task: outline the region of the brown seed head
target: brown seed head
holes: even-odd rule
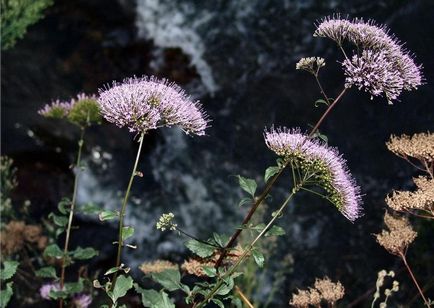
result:
[[[333,304],[334,303],[343,298],[344,294],[345,294],[345,290],[343,286],[339,281],[336,283],[332,282],[328,277],[323,278],[325,279],[317,279],[315,282],[315,287],[320,293],[323,299],[329,303]]]
[[[394,217],[390,214],[386,213],[384,217],[384,221],[389,230],[390,231],[384,230],[379,234],[376,234],[376,238],[378,243],[391,253],[397,255],[404,254],[408,246],[413,242],[417,235],[417,232],[413,231],[413,230],[408,220],[404,217]]]
[[[159,273],[169,269],[178,269],[178,265],[172,263],[168,261],[162,260],[154,260],[156,261],[142,263],[139,269],[145,274],[155,273]]]

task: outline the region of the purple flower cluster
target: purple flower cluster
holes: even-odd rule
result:
[[[72,106],[70,102],[66,102],[58,100],[57,100],[55,101],[54,101],[50,104],[46,104],[43,108],[38,111],[38,115],[39,114],[46,117],[63,118],[67,116]]]
[[[403,79],[398,75],[394,73],[392,64],[388,61],[384,52],[375,52],[371,50],[363,50],[361,55],[353,55],[352,59],[347,59],[342,63],[346,77],[345,82],[345,86],[348,87],[354,86],[361,90],[368,92],[373,96],[380,96],[383,92],[389,102],[398,98],[403,88]]]
[[[82,293],[78,293],[73,296],[72,301],[74,305],[74,307],[81,308],[88,308],[92,302],[92,297],[89,295]],[[44,299],[50,300],[51,298],[49,295],[51,291],[59,291],[61,290],[60,285],[59,283],[47,283],[42,286],[39,291],[40,295]]]
[[[92,302],[92,297],[89,295],[82,293],[75,295],[72,300],[73,304],[74,302],[74,307],[79,308],[88,308]]]
[[[60,284],[58,283],[49,283],[42,285],[42,286],[39,291],[40,294],[43,299],[51,299],[49,295],[51,291],[60,291]]]
[[[344,216],[352,222],[361,216],[361,202],[360,189],[356,184],[347,167],[345,159],[339,153],[337,149],[330,147],[319,141],[311,139],[298,129],[277,128],[277,129],[272,128],[265,131],[264,136],[266,145],[278,155],[289,159],[293,159],[302,170],[313,175],[315,182],[326,191],[326,196],[329,201],[333,203]]]
[[[342,63],[346,77],[346,87],[355,86],[368,92],[373,96],[384,94],[390,103],[398,97],[404,89],[408,91],[415,89],[422,84],[423,78],[420,65],[415,64],[412,54],[402,46],[404,45],[397,38],[390,34],[388,29],[384,26],[378,25],[372,20],[365,21],[361,18],[357,18],[350,20],[343,18],[339,15],[335,15],[324,19],[318,23],[314,36],[331,38],[341,47],[344,42],[347,41],[356,46],[358,52],[353,55],[350,60],[345,54],[346,59]]]
[[[79,93],[76,97],[71,99],[68,101],[55,100],[50,104],[46,104],[43,108],[38,111],[39,114],[46,117],[59,118],[63,118],[67,117],[73,108],[80,102],[86,100],[96,100],[96,95],[87,95],[83,93]]]
[[[192,133],[198,135],[203,135],[208,123],[207,117],[199,103],[193,101],[181,88],[165,79],[160,80],[154,77],[146,77],[138,78],[134,77],[126,79],[121,83],[114,82],[111,88],[105,89],[100,89],[99,105],[100,103],[101,113],[106,120],[115,124],[119,127],[127,127],[132,132],[145,132],[149,130],[164,126],[170,127],[176,125],[187,133]]]

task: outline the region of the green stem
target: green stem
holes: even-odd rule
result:
[[[131,175],[123,201],[120,213],[119,220],[118,242],[118,246],[116,262],[115,268],[119,268],[121,261],[121,257],[123,244],[122,233],[126,208],[133,181],[136,175],[137,168],[140,155],[143,143],[144,137],[144,133],[141,133],[139,141],[139,147],[137,153],[136,159],[134,165]],[[114,275],[110,290],[113,291],[116,281],[118,274],[118,270]]]
[[[326,94],[323,88],[321,83],[320,82],[318,75],[318,73],[314,75],[316,82],[319,88],[321,93],[325,99],[327,103],[328,107],[330,104],[330,100],[328,96]]]
[[[76,163],[75,167],[76,171],[74,182],[73,195],[69,215],[68,223],[66,231],[66,235],[65,239],[63,256],[62,260],[61,269],[60,285],[60,289],[63,289],[64,285],[65,279],[66,262],[65,262],[68,252],[71,230],[74,213],[78,187],[79,176],[81,172],[81,165],[80,167],[81,162],[82,150],[84,143],[84,138],[85,128],[81,126],[81,131],[80,138],[78,142],[78,151]],[[62,308],[63,306],[63,299],[60,299],[59,303],[59,307]]]
[[[222,286],[226,278],[230,277],[235,271],[238,267],[251,252],[253,250],[254,246],[259,239],[266,233],[273,224],[277,218],[279,218],[291,199],[298,191],[303,184],[299,184],[298,186],[294,187],[291,193],[283,203],[279,209],[265,227],[258,235],[247,247],[244,252],[233,266],[223,275],[218,279],[214,288],[208,294],[203,301],[198,304],[197,308],[204,307],[214,296]]]

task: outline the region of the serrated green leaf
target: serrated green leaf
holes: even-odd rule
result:
[[[55,237],[58,238],[60,234],[61,235],[65,230],[65,228],[61,227],[58,227],[55,231]]]
[[[100,221],[112,220],[118,218],[119,218],[119,213],[115,211],[104,211],[100,213],[99,216]]]
[[[157,308],[175,308],[175,306],[171,301],[168,295],[168,294],[163,291],[158,292],[154,290],[150,289],[149,290],[140,288],[136,283],[134,286],[136,290],[139,294],[141,294],[142,303],[144,307]]]
[[[115,285],[113,289],[113,291],[109,291],[108,294],[111,299],[113,303],[116,303],[118,299],[126,295],[127,292],[132,288],[133,284],[133,279],[129,276],[127,277],[123,275],[120,275],[117,279]]]
[[[77,247],[78,248],[71,252],[73,258],[76,259],[80,260],[84,260],[92,258],[97,255],[98,255],[98,250],[97,252],[94,248],[90,247],[85,248]]]
[[[71,204],[71,200],[68,198],[62,198],[62,199],[58,204],[58,209],[61,214],[65,215],[69,213]]]
[[[254,197],[257,187],[256,181],[252,179],[241,177],[243,176],[238,175],[237,177],[241,188],[248,193],[253,197]]]
[[[212,302],[213,302],[221,308],[225,308],[223,302],[218,299],[214,298],[213,297]]]
[[[263,254],[259,250],[255,249],[253,251],[252,249],[252,254],[255,261],[258,266],[262,268],[264,264],[265,259]]]
[[[216,275],[216,269],[214,267],[210,266],[203,266],[202,269],[206,276],[211,277],[215,277]]]
[[[192,239],[186,242],[185,245],[188,249],[200,257],[205,258],[210,256],[214,253],[215,247],[200,242]]]
[[[266,232],[265,236],[281,236],[286,234],[285,230],[281,227],[276,225],[274,225]]]
[[[130,237],[134,234],[134,228],[130,226],[127,226],[122,228],[122,241],[124,241]]]
[[[167,270],[160,272],[156,273],[152,273],[151,276],[154,281],[160,284],[166,289],[169,291],[174,291],[178,289],[180,289],[181,285],[181,276],[179,270],[175,269],[167,269]]]
[[[63,256],[63,252],[59,247],[57,244],[52,244],[48,246],[47,246],[44,251],[43,255],[47,257],[62,258]]]
[[[65,227],[68,223],[68,217],[60,215],[57,215],[53,213],[50,213],[48,217],[52,219],[55,225],[59,226],[60,227]]]
[[[241,199],[238,205],[240,207],[244,205],[252,202],[252,199],[249,197],[245,197]]]
[[[270,166],[272,167],[268,167],[265,171],[264,179],[265,183],[267,183],[269,179],[279,172],[280,171],[280,167],[276,166]]]
[[[36,271],[35,274],[37,277],[50,278],[57,278],[56,270],[53,266],[49,266],[47,267],[43,267]]]
[[[113,267],[111,268],[104,273],[104,275],[109,275],[114,273],[118,271],[119,269],[119,267]]]
[[[251,227],[252,230],[258,231],[259,234],[266,226],[264,223],[261,223],[255,226]]]
[[[12,278],[18,268],[19,262],[15,261],[4,261],[3,263],[3,267],[0,271],[0,277],[2,281],[4,281]]]
[[[6,307],[10,300],[13,294],[13,290],[12,288],[13,282],[9,282],[6,284],[6,288],[4,290],[0,290],[0,308],[6,308]]]
[[[69,294],[73,294],[82,292],[84,287],[82,278],[81,278],[77,281],[79,282],[73,282],[65,283],[64,285],[65,291]]]
[[[234,286],[234,279],[231,277],[227,277],[229,278],[224,279],[224,283],[219,289],[216,293],[218,295],[226,295],[230,292],[231,292]]]
[[[101,210],[101,208],[95,204],[90,202],[90,203],[83,204],[79,209],[80,212],[87,215],[93,215],[99,213]]]
[[[225,247],[226,243],[229,241],[229,237],[227,235],[223,234],[219,234],[214,232],[213,234],[213,238],[216,243],[219,247]]]

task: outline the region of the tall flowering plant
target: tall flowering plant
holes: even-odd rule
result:
[[[311,193],[334,205],[347,219],[353,222],[362,215],[360,189],[351,175],[343,157],[336,148],[331,147],[316,137],[321,137],[318,129],[332,110],[343,98],[349,89],[354,88],[368,93],[372,97],[385,97],[389,105],[397,100],[402,92],[414,90],[423,83],[421,67],[415,63],[412,56],[385,26],[378,25],[374,22],[357,18],[351,20],[337,15],[323,19],[317,23],[314,36],[332,39],[344,56],[341,65],[345,80],[342,90],[334,100],[326,92],[320,81],[320,72],[326,65],[325,59],[318,57],[303,58],[296,64],[296,69],[306,71],[313,75],[323,97],[320,101],[325,104],[327,108],[308,134],[298,128],[272,127],[264,132],[265,145],[278,155],[277,165],[267,168],[265,172],[265,187],[261,194],[256,194],[258,184],[253,180],[239,176],[240,187],[250,195],[250,199],[242,203],[251,202],[251,207],[240,226],[229,238],[215,233],[213,239],[205,241],[189,240],[186,245],[200,260],[198,266],[202,271],[195,270],[208,278],[191,290],[180,282],[179,274],[171,268],[167,270],[178,283],[178,288],[186,293],[186,302],[196,307],[203,307],[211,303],[224,307],[224,303],[231,301],[236,304],[241,299],[248,306],[253,306],[245,296],[236,297],[230,294],[232,288],[242,295],[234,279],[242,273],[238,272],[241,264],[249,257],[253,257],[259,266],[263,265],[265,257],[255,246],[263,236],[284,235],[284,230],[274,224],[284,215],[284,211],[295,195],[301,192]],[[268,221],[256,226],[249,224],[254,214],[267,197],[280,176],[288,168],[292,176],[288,196]],[[242,253],[236,253],[240,248],[235,246],[240,235],[246,229],[255,230],[257,234],[250,243],[241,248]],[[169,220],[160,219],[159,226],[165,221],[164,229],[180,230],[172,216]],[[152,279],[164,286],[165,282],[159,276],[151,275]],[[148,294],[141,290],[144,303]],[[165,292],[159,296],[168,297]]]
[[[134,226],[126,225],[124,221],[131,191],[135,178],[144,176],[138,167],[145,137],[148,132],[163,127],[177,127],[189,135],[204,136],[209,120],[200,103],[195,101],[178,86],[168,80],[145,76],[128,78],[100,89],[98,98],[81,96],[70,102],[55,101],[39,112],[46,117],[67,119],[80,127],[82,133],[78,150],[73,198],[59,206],[59,211],[66,217],[53,216],[54,221],[67,232],[63,251],[56,245],[49,245],[43,254],[60,259],[62,263],[61,277],[41,289],[41,297],[60,298],[60,307],[69,294],[71,305],[89,306],[91,298],[76,291],[83,289],[80,280],[77,284],[65,283],[65,268],[76,254],[90,256],[94,251],[83,249],[70,252],[68,248],[75,205],[83,143],[84,129],[93,122],[99,122],[101,117],[121,128],[127,128],[138,142],[137,153],[123,199],[118,210],[113,211],[105,210],[99,213],[100,221],[118,220],[118,235],[114,243],[116,247],[116,257],[111,268],[104,272],[104,284],[95,279],[93,287],[103,290],[109,298],[111,307],[118,307],[121,300],[133,286],[145,307],[176,307],[169,295],[176,291],[178,300],[182,296],[186,305],[197,308],[212,304],[221,307],[231,304],[241,307],[243,302],[248,307],[254,306],[238,284],[237,277],[243,274],[242,266],[249,257],[261,268],[266,258],[259,244],[265,237],[285,235],[285,230],[276,224],[285,215],[285,211],[297,194],[306,193],[313,194],[334,207],[352,224],[363,214],[361,190],[351,173],[344,157],[337,148],[327,144],[319,130],[323,122],[350,89],[356,89],[367,93],[372,97],[383,97],[390,104],[398,100],[402,92],[416,90],[424,81],[420,66],[415,63],[411,54],[395,36],[384,26],[357,18],[351,20],[336,14],[317,22],[314,36],[333,40],[342,54],[340,63],[345,80],[341,91],[333,99],[320,82],[320,75],[326,65],[325,59],[320,57],[303,57],[296,65],[296,69],[312,74],[323,98],[317,101],[328,106],[311,130],[307,131],[301,128],[272,126],[263,132],[265,146],[277,155],[276,164],[265,169],[263,191],[258,193],[258,184],[255,180],[238,176],[239,185],[247,195],[239,204],[250,204],[250,208],[241,223],[230,236],[216,233],[209,239],[201,239],[184,231],[172,213],[163,214],[156,224],[157,229],[164,231],[174,231],[189,238],[185,245],[193,255],[180,266],[165,260],[157,260],[143,263],[139,269],[150,279],[163,287],[158,290],[142,288],[129,274],[130,268],[122,262],[124,248],[136,248],[128,242],[134,233]],[[332,306],[344,296],[344,287],[340,282],[334,283],[328,278],[315,281],[315,287],[295,293],[289,304],[297,307],[318,306],[324,302]],[[378,242],[395,254],[402,256],[416,235],[407,224],[386,215],[386,223],[390,230],[377,236]],[[283,183],[287,188],[287,195],[280,205],[269,204],[275,209],[270,217],[263,215],[261,223],[252,223],[252,217],[263,204],[285,171],[291,174],[291,182]],[[423,158],[423,167],[432,178],[432,154],[425,153],[417,158]],[[416,214],[421,210],[427,210],[423,199],[417,210],[406,205],[399,208]],[[240,235],[247,229],[252,235],[246,243],[240,241]],[[424,189],[433,181],[417,180],[418,186]],[[181,271],[196,277],[191,280],[184,279]],[[396,193],[390,199],[390,203],[405,195]],[[404,153],[406,158],[412,155],[397,149],[396,153]],[[56,278],[57,274],[50,269],[45,270]],[[401,242],[399,246],[392,242],[398,238]],[[397,232],[397,227],[405,227],[406,230]],[[421,292],[424,302],[428,301]]]
[[[45,285],[41,289],[41,296],[45,299],[59,299],[59,308],[63,308],[65,299],[71,298],[73,303],[76,295],[88,297],[91,302],[91,296],[79,293],[83,290],[83,283],[81,279],[77,282],[72,282],[66,283],[66,268],[75,260],[85,260],[93,257],[98,254],[96,250],[90,247],[84,248],[79,247],[73,251],[69,251],[73,219],[76,212],[76,202],[79,184],[80,175],[84,168],[82,161],[82,155],[84,144],[85,132],[87,128],[101,122],[101,117],[99,113],[99,106],[94,95],[91,96],[81,93],[69,101],[63,101],[57,100],[44,106],[38,113],[45,118],[64,120],[79,128],[80,132],[76,161],[73,167],[75,172],[72,199],[64,198],[58,205],[59,214],[51,213],[50,215],[56,227],[56,237],[65,232],[65,238],[62,250],[56,243],[53,243],[46,248],[43,255],[49,258],[59,259],[61,264],[60,275],[59,279],[55,270],[52,266],[45,267],[40,270],[42,277],[58,280],[58,282],[51,282]]]
[[[116,260],[114,266],[107,271],[106,275],[114,274],[112,280],[106,283],[104,287],[114,306],[117,305],[117,301],[125,291],[132,287],[133,279],[122,275],[118,277],[120,270],[128,274],[129,268],[124,266],[121,262],[123,246],[129,246],[125,241],[134,234],[134,226],[124,226],[124,219],[131,189],[135,177],[141,175],[137,170],[145,134],[151,130],[166,127],[176,126],[183,130],[186,134],[203,135],[208,124],[207,116],[199,102],[192,100],[179,86],[164,79],[158,79],[154,77],[126,78],[122,83],[114,83],[109,87],[100,90],[98,101],[101,109],[102,116],[108,121],[120,127],[126,127],[129,131],[137,134],[139,144],[135,160],[120,211],[112,212],[102,212],[100,216],[102,220],[119,218]],[[95,286],[102,287],[97,281]]]

